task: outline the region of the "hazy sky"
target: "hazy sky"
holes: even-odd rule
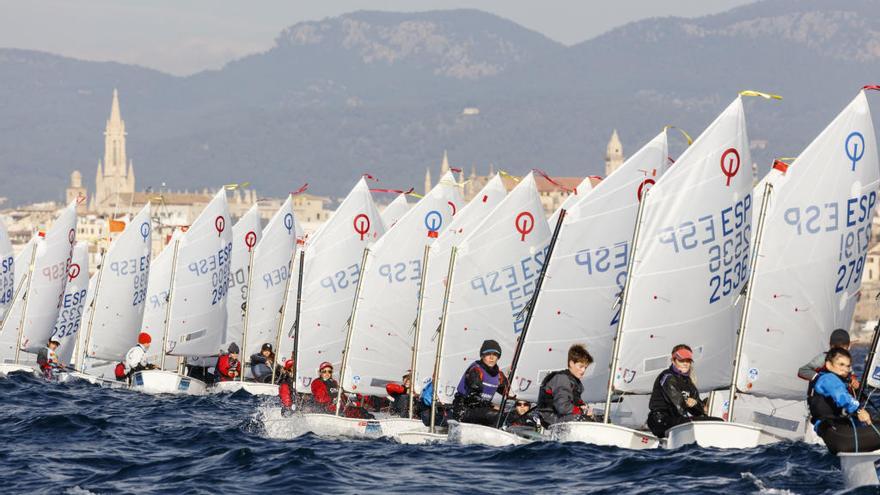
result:
[[[388,0],[378,1],[328,0],[322,1],[276,0],[0,0],[0,47],[34,49],[90,60],[108,60],[138,64],[176,74],[187,74],[210,68],[218,68],[231,59],[270,48],[277,34],[284,28],[301,21],[316,20],[358,10],[416,11],[461,8],[475,8],[497,14],[566,44],[574,44],[631,21],[655,16],[683,16],[692,17],[721,12],[754,0],[470,0]]]

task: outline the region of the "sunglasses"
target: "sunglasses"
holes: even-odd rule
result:
[[[332,373],[332,369],[323,369],[319,371],[321,374],[328,373]]]
[[[531,405],[527,402],[516,402],[516,407],[528,407]]]

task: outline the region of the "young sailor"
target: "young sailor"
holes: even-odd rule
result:
[[[238,358],[240,350],[236,343],[232,342],[228,347],[228,352],[218,357],[218,358],[215,368],[218,381],[231,381],[240,376],[241,368],[241,364]]]
[[[336,400],[339,386],[337,382],[333,377],[333,365],[329,362],[323,362],[319,367],[319,377],[313,380],[311,383],[312,400],[318,412],[336,413]]]
[[[515,405],[513,410],[509,412],[505,420],[505,428],[516,427],[532,428],[537,429],[539,425],[540,418],[538,418],[536,412],[532,410],[532,405],[530,402],[522,400],[516,400]]]
[[[831,453],[846,452],[866,452],[880,449],[880,433],[872,424],[872,418],[860,404],[850,386],[851,365],[852,359],[848,350],[840,348],[833,348],[827,353],[823,369],[811,380],[807,394],[807,400],[810,412],[810,418],[816,432],[823,440]]]
[[[492,400],[495,394],[506,394],[509,388],[508,380],[498,367],[497,362],[501,355],[500,345],[495,340],[485,340],[482,345],[480,351],[481,358],[470,365],[465,371],[458,385],[453,401],[453,419],[467,423],[474,423],[489,426],[495,426],[498,419],[498,406],[492,404]]]
[[[151,344],[151,336],[145,332],[141,332],[138,336],[138,344],[128,350],[122,363],[124,372],[121,377],[117,372],[117,380],[123,381],[129,378],[136,372],[156,368],[147,362],[147,352]]]
[[[819,353],[807,363],[800,367],[798,371],[798,377],[808,381],[812,380],[815,375],[825,368],[826,355],[828,351],[824,351]],[[850,337],[847,331],[843,329],[835,329],[831,334],[829,340],[829,350],[837,348],[848,350],[850,349]],[[858,382],[854,382],[854,388],[858,388]]]
[[[671,366],[659,374],[655,381],[649,403],[650,411],[647,422],[650,429],[656,436],[663,438],[669,428],[681,424],[694,421],[721,420],[720,418],[711,417],[706,414],[706,405],[701,400],[697,389],[691,377],[693,365],[693,353],[689,345],[679,344],[672,349]]]
[[[583,385],[581,381],[588,367],[593,363],[593,359],[585,347],[579,344],[571,345],[568,354],[568,364],[567,369],[552,372],[545,377],[539,390],[537,410],[542,423],[546,427],[560,422],[583,421],[588,415],[588,409],[581,397],[583,393]]]
[[[402,378],[402,384],[394,383],[390,383],[386,384],[386,391],[391,400],[390,413],[395,416],[399,416],[405,418],[409,417],[409,399],[411,383],[411,373],[407,372]],[[414,416],[418,416],[419,412],[419,400],[414,400]]]
[[[62,367],[55,351],[61,343],[58,341],[50,338],[46,347],[40,349],[37,355],[37,363],[44,376],[48,380],[52,380],[57,369]]]
[[[274,350],[271,343],[264,343],[259,353],[253,354],[250,358],[251,372],[254,378],[254,381],[266,383],[271,381],[272,375],[272,368],[274,365]]]
[[[279,397],[282,403],[282,415],[285,416],[292,414],[293,410],[295,396],[293,380],[293,369],[294,361],[290,359],[285,362],[279,378]]]

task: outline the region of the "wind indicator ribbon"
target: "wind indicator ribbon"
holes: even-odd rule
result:
[[[761,97],[765,99],[769,99],[782,100],[782,96],[779,95],[762,92],[751,90],[745,90],[739,92],[739,96],[744,96]]]
[[[409,190],[405,191],[398,189],[374,188],[369,188],[370,192],[387,193],[403,194],[408,195],[413,193],[414,189],[412,186]]]
[[[798,157],[781,157],[776,159],[775,159],[772,165],[772,168],[779,171],[784,174],[786,173],[790,165],[790,162],[794,161]]]
[[[517,183],[520,182],[521,178],[508,173],[504,170],[502,169],[498,172],[500,176],[508,178],[512,180]]]
[[[368,180],[374,181],[375,182],[379,182],[379,180],[375,177],[372,175],[368,173],[364,173],[363,175],[362,173],[362,177]]]
[[[238,189],[240,189],[248,187],[251,183],[249,182],[243,182],[241,183],[236,183],[226,184],[223,186],[226,190],[230,191]]]
[[[304,193],[308,188],[309,187],[309,183],[304,183],[301,187],[296,190],[291,192],[290,194],[292,195],[296,195]]]
[[[866,90],[871,90],[880,91],[880,85],[866,85],[861,89]]]
[[[670,124],[666,124],[663,129],[664,132],[670,129],[674,129],[678,131],[682,134],[686,141],[688,146],[693,145],[693,139],[686,131],[679,127]]]
[[[550,177],[547,173],[542,170],[537,168],[532,168],[533,171],[558,188],[570,193],[576,193],[576,189],[570,188],[563,185]]]

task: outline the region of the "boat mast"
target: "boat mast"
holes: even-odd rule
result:
[[[24,279],[20,285],[20,286],[25,285],[23,296],[23,304],[22,313],[19,325],[16,343],[15,364],[19,364],[21,345],[21,341],[23,334],[24,326],[26,319],[26,314],[28,302],[28,294],[31,284],[34,268],[36,254],[38,246],[37,247],[37,242],[34,242],[30,261],[28,267],[28,271],[26,285]],[[13,297],[13,304],[15,300]]]
[[[728,421],[733,422],[734,406],[737,380],[741,363],[741,358],[752,300],[752,291],[760,254],[760,248],[768,205],[773,186],[770,182],[766,182],[763,194],[763,198],[756,231],[752,256],[752,264],[746,285],[743,289],[746,298],[743,309],[740,326],[738,331],[733,370],[729,392],[728,407]]]
[[[620,347],[621,333],[625,317],[634,266],[636,250],[639,238],[641,222],[649,190],[645,190],[640,200],[631,246],[630,254],[627,266],[627,275],[622,296],[620,300],[620,316],[614,340],[612,358],[609,369],[609,376],[606,394],[605,407],[603,421],[606,424],[610,424],[611,412],[611,401],[614,389],[614,377],[618,362]]]
[[[345,373],[346,368],[348,363],[349,349],[354,326],[361,291],[366,271],[366,263],[371,249],[365,248],[363,254],[361,264],[361,271],[356,289],[351,313],[349,318],[347,335],[343,353],[343,358],[339,378],[336,407],[335,415],[339,416],[342,410],[341,403]]]
[[[457,252],[457,246],[451,247],[449,266],[446,279],[441,320],[438,337],[436,353],[431,385],[432,387],[432,400],[431,405],[430,428],[430,433],[436,433],[436,411],[439,394],[438,391],[437,380],[439,376],[443,346],[443,342],[447,320],[449,300],[453,279],[454,269]]]
[[[241,366],[240,381],[244,382],[246,364],[245,359],[247,351],[248,321],[253,273],[253,263],[256,247],[256,235],[253,231],[249,231],[245,236],[245,243],[248,247],[249,251],[248,274],[247,283],[247,294],[245,300],[245,310],[243,318],[243,326],[242,343],[240,360]],[[250,245],[248,241],[250,234],[254,234],[254,244]],[[273,370],[275,365],[273,361]]]
[[[164,369],[165,363],[166,351],[170,328],[170,315],[174,284],[176,276],[178,252],[180,239],[176,239],[175,242],[172,261],[172,266],[171,279],[169,284],[163,336],[160,360],[160,369]]]
[[[83,339],[81,359],[78,348],[73,354],[77,357],[77,361],[81,372],[85,373],[85,362],[87,355],[93,327],[94,316],[97,309],[97,299],[101,284],[102,276],[104,272],[106,264],[105,258],[108,252],[107,250],[101,253],[101,265],[99,268],[95,286],[95,291],[90,303],[90,312],[84,339]],[[77,345],[78,347],[81,339],[77,339]]]
[[[523,349],[534,311],[552,255],[564,219],[566,215],[566,209],[561,209],[549,244],[547,254],[540,274],[530,301],[526,307],[526,314],[523,328],[517,342],[508,377],[508,389],[502,397],[497,422],[495,427],[499,429],[502,427],[505,416],[504,412],[512,384],[510,381],[515,375],[521,353]]]
[[[293,346],[293,355],[295,360],[297,356],[297,346],[299,322],[302,285],[304,252],[295,245],[293,251],[289,265],[291,271],[297,260],[297,254],[299,254],[299,268],[297,290],[297,304],[294,324],[293,325],[295,330],[293,336],[294,341]],[[283,327],[289,295],[291,279],[291,274],[289,270],[285,286],[285,291],[281,308],[277,331],[275,348],[276,352],[276,362],[273,362],[272,373],[272,383],[275,383],[277,366],[278,359],[279,361],[281,340],[283,332]],[[297,364],[295,361],[293,369],[293,378],[294,388],[296,385],[296,370]]]
[[[416,374],[417,360],[421,326],[421,320],[423,309],[423,302],[425,290],[428,260],[429,256],[430,246],[426,244],[424,250],[423,258],[421,266],[420,286],[418,300],[417,313],[414,325],[414,331],[410,372],[409,401],[408,418],[413,419],[415,396],[414,378]]]

